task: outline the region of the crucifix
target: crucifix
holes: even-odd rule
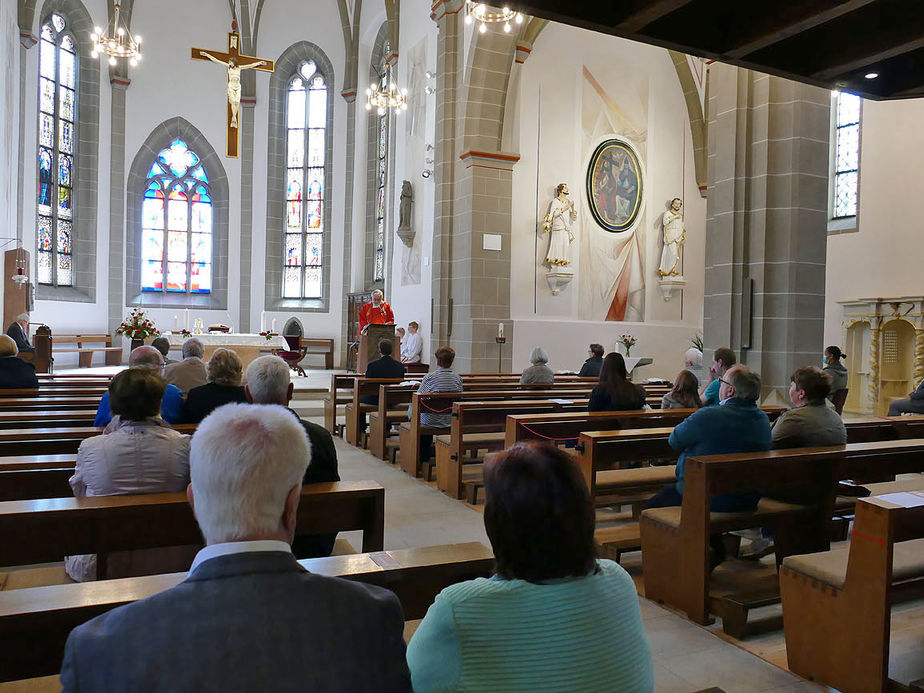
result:
[[[197,60],[208,60],[227,68],[227,157],[238,158],[239,142],[239,115],[241,99],[241,70],[252,69],[270,72],[274,72],[274,61],[241,54],[239,50],[240,42],[236,21],[232,21],[232,29],[228,34],[228,52],[223,52],[195,48],[191,48],[191,58]]]

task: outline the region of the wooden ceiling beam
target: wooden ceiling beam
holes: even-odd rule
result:
[[[663,17],[689,4],[693,0],[654,0],[645,3],[639,8],[617,23],[614,28],[622,32],[634,33]]]
[[[856,46],[855,56],[835,64],[828,65],[825,69],[812,73],[812,77],[821,80],[829,80],[853,71],[858,70],[882,61],[888,60],[919,49],[924,48],[924,36],[898,44],[892,45],[868,52],[857,55],[857,51],[861,50],[863,46]]]
[[[778,23],[769,22],[763,26],[763,30],[750,35],[744,35],[728,50],[723,51],[723,56],[732,59],[739,59],[761,49],[840,17],[870,4],[876,0],[847,0],[831,8],[830,2],[815,3],[815,10],[809,2],[797,8],[797,12],[789,16],[783,15]]]

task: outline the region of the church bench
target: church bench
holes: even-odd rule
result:
[[[890,689],[888,676],[891,606],[903,596],[921,596],[924,583],[924,507],[907,507],[895,496],[862,498],[857,502],[853,537],[848,547],[815,554],[790,556],[784,560],[779,577],[787,655],[790,670],[799,675],[843,691],[884,692]]]
[[[96,408],[70,411],[57,411],[51,408],[42,410],[20,411],[0,411],[0,430],[20,428],[77,427],[84,426],[93,426],[96,415]]]
[[[67,453],[63,454],[27,455],[10,455],[0,457],[0,471],[14,471],[18,470],[74,468],[76,461],[76,453]]]
[[[103,429],[90,426],[88,427],[59,427],[0,429],[0,456],[8,456],[76,453],[82,440],[101,434]],[[196,429],[196,424],[179,424],[171,426],[180,433],[193,434]]]
[[[401,467],[404,471],[413,477],[418,476],[420,471],[420,435],[447,435],[451,432],[449,427],[442,428],[426,427],[421,424],[421,414],[426,412],[435,413],[451,413],[453,402],[460,401],[495,401],[537,399],[552,399],[575,400],[585,399],[589,396],[590,388],[574,389],[566,389],[526,390],[518,389],[484,390],[476,389],[453,392],[414,394],[412,400],[409,421],[400,425],[399,430]]]
[[[65,385],[61,384],[41,385],[38,389],[0,389],[0,398],[33,398],[55,396],[77,396],[96,397],[97,401],[108,391],[108,385]]]
[[[69,497],[0,502],[0,535],[5,539],[0,545],[0,566],[21,566],[62,560],[67,555],[94,553],[98,554],[97,575],[102,580],[106,575],[106,554],[116,551],[201,544],[201,535],[185,493],[103,496],[77,498]],[[302,487],[302,499],[298,509],[297,534],[319,534],[358,530],[363,532],[362,551],[382,550],[384,538],[384,488],[376,482],[354,481],[310,484]]]
[[[477,453],[501,450],[504,446],[504,430],[507,415],[519,413],[586,410],[588,399],[564,400],[537,399],[523,400],[481,401],[457,401],[452,404],[450,434],[435,437],[437,477],[437,488],[455,498],[463,498],[463,483],[462,479],[463,465],[475,462]],[[477,500],[477,484],[472,487],[475,496],[469,500]],[[466,453],[472,454],[467,460]]]
[[[22,470],[8,470],[0,471],[0,502],[7,501],[74,497],[69,482],[70,477],[74,474],[73,466],[69,468],[63,467]]]
[[[325,365],[325,369],[329,370],[333,370],[334,348],[334,339],[330,338],[309,338],[301,337],[301,346],[307,348],[306,356],[316,354],[324,355]]]
[[[380,459],[387,459],[388,455],[387,439],[392,435],[391,430],[393,425],[408,420],[408,409],[413,395],[419,387],[419,381],[411,384],[383,385],[378,386],[378,401],[375,412],[369,412],[368,423],[368,448],[370,453]]]
[[[773,530],[778,565],[787,555],[828,548],[829,529],[838,481],[876,472],[892,475],[924,471],[924,439],[874,441],[821,448],[807,448],[693,458],[687,460],[682,508],[664,508],[645,510],[640,519],[643,567],[646,597],[672,605],[686,612],[691,619],[700,623],[711,623],[710,610],[722,616],[728,633],[736,637],[767,628],[767,623],[752,629],[747,622],[747,611],[760,606],[769,599],[779,601],[775,582],[770,593],[756,594],[753,601],[723,597],[711,600],[709,596],[708,537],[712,534],[742,529],[766,527]],[[755,513],[708,513],[710,495],[756,489],[766,493],[799,485],[814,490],[819,503],[813,506],[798,505],[762,498]],[[686,576],[683,581],[672,580],[678,573]]]
[[[325,428],[333,435],[338,435],[340,431],[337,421],[338,407],[351,401],[352,397],[349,391],[353,386],[353,381],[359,376],[355,374],[343,374],[333,373],[331,377],[331,387],[328,395],[323,401]]]
[[[399,384],[404,382],[404,378],[369,378],[359,377],[354,380],[352,390],[351,401],[345,406],[345,440],[352,445],[359,446],[366,414],[377,409],[376,405],[361,403],[361,398],[372,395],[377,395],[381,384]]]
[[[95,413],[100,403],[100,397],[88,396],[78,396],[74,397],[55,395],[46,397],[14,397],[6,398],[0,397],[0,412],[11,411],[39,411],[43,410],[58,411],[68,411],[91,410]]]
[[[112,341],[112,336],[108,334],[68,335],[56,335],[52,336],[53,354],[67,354],[74,353],[78,354],[78,362],[80,367],[90,367],[92,363],[92,357],[95,352],[104,352],[106,365],[121,365],[122,359],[122,346],[114,347]],[[77,348],[66,348],[62,349],[56,348],[62,344],[74,344]]]
[[[186,573],[167,574],[78,584],[57,585],[0,592],[0,640],[5,644],[0,650],[0,679],[7,681],[48,675],[59,672],[67,637],[73,628],[111,609],[148,597],[177,585],[186,578]],[[348,579],[391,589],[400,599],[406,621],[422,618],[438,593],[446,587],[459,582],[492,575],[494,559],[490,547],[473,542],[301,560],[300,564],[312,573]]]

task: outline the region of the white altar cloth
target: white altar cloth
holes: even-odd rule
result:
[[[247,347],[268,350],[284,350],[289,349],[286,340],[281,336],[277,335],[268,340],[259,334],[234,333],[205,333],[197,335],[195,333],[191,336],[201,340],[204,346],[213,348],[225,347],[232,348]],[[171,347],[181,347],[186,338],[179,333],[166,333],[162,335],[167,338]]]

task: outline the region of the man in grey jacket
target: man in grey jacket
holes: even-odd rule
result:
[[[228,404],[203,420],[191,441],[189,499],[207,544],[196,557],[185,582],[147,599],[112,610],[73,630],[68,639],[60,677],[64,691],[411,691],[410,677],[405,659],[402,609],[396,596],[383,588],[312,574],[300,566],[291,553],[302,480],[310,456],[305,430],[290,412],[278,405]]]
[[[772,429],[773,449],[841,445],[846,443],[846,429],[842,419],[828,403],[827,398],[831,385],[831,377],[817,367],[809,366],[795,370],[791,377],[790,399],[795,407],[781,414]]]
[[[185,399],[191,389],[207,384],[207,370],[203,361],[204,351],[204,346],[198,338],[191,338],[184,341],[182,348],[183,361],[170,363],[165,367],[164,376],[168,384],[176,385],[181,391]]]

